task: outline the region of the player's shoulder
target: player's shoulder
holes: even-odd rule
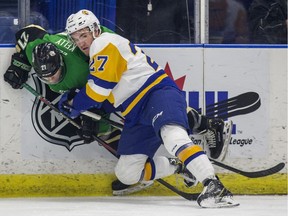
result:
[[[29,24],[31,25],[28,25],[24,27],[23,26],[23,30],[39,30],[47,32],[46,31],[43,27],[42,27],[38,25],[33,24]]]
[[[94,54],[99,52],[105,49],[106,48],[112,47],[115,49],[120,49],[121,45],[124,43],[126,44],[130,42],[126,39],[117,34],[113,33],[105,32],[98,37],[94,40],[92,44],[90,49],[92,49]]]
[[[32,44],[37,40],[43,40],[44,36],[48,34],[46,30],[40,26],[38,25],[33,25],[33,24],[25,27],[16,32],[15,36],[16,40],[16,48],[17,52],[22,52],[27,49],[26,48],[28,44]]]
[[[47,31],[45,29],[38,25],[34,25],[32,24],[30,25],[29,25],[23,28],[16,32],[16,38],[19,37],[19,39],[22,35],[22,38],[24,33],[26,38],[27,37],[30,38],[30,41],[32,37],[33,41],[35,38],[43,37],[46,33],[47,35]]]

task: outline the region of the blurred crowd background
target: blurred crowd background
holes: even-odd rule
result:
[[[67,17],[81,9],[87,9],[93,11],[99,19],[101,24],[124,36],[134,43],[143,44],[193,44],[199,42],[198,28],[203,28],[199,22],[200,11],[198,7],[200,0],[1,0],[0,5],[0,44],[14,43],[15,39],[14,35],[17,30],[29,24],[36,24],[41,26],[47,30],[51,34],[59,33],[64,31]],[[207,36],[208,34],[206,43],[213,44],[287,44],[287,0],[205,0],[206,18],[207,22],[205,25]]]

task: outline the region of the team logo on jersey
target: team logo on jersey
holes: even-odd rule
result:
[[[67,150],[72,151],[73,148],[79,145],[83,145],[84,143],[82,139],[77,135],[77,128],[71,124],[62,116],[39,100],[35,99],[33,106],[31,116],[32,114],[32,122],[33,126],[38,134],[44,139],[48,142],[54,144],[64,146]],[[59,94],[52,91],[50,89],[47,85],[39,81],[39,80],[34,73],[32,76],[34,80],[37,92],[38,92],[54,105],[57,109],[58,105],[58,102],[61,96]]]
[[[82,10],[82,14],[87,15],[89,15],[89,12],[85,10]]]

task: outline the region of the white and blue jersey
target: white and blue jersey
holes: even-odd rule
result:
[[[122,132],[118,147],[118,155],[145,154],[152,158],[162,142],[159,132],[162,126],[168,124],[177,124],[188,130],[188,122],[186,110],[187,105],[184,96],[175,83],[164,71],[161,67],[148,56],[138,47],[129,42],[128,40],[118,35],[109,33],[103,33],[94,40],[90,48],[90,72],[86,86],[76,95],[73,101],[73,107],[78,110],[86,110],[92,107],[99,108],[108,101],[113,105],[115,109],[120,110],[125,118],[124,128]]]
[[[146,100],[147,95],[152,91],[163,87],[164,86],[173,86],[177,88],[176,84],[170,79],[161,67],[148,56],[138,47],[131,43],[126,39],[116,34],[108,33],[103,33],[94,40],[90,48],[90,74],[86,85],[73,100],[73,107],[78,110],[86,110],[91,107],[100,108],[102,102],[107,100],[116,108],[122,112],[122,114],[126,119],[125,123],[128,125],[133,125],[137,121],[137,117],[143,104]]]

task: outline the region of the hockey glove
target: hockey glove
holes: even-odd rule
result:
[[[81,116],[81,121],[82,129],[77,131],[77,133],[84,141],[84,143],[90,143],[94,141],[93,135],[97,134],[98,130],[98,122],[94,121],[91,117],[85,116]]]
[[[28,78],[28,73],[30,72],[31,68],[31,66],[28,61],[24,56],[23,54],[18,53],[14,53],[12,56],[11,60],[11,64],[8,68],[4,75],[4,80],[9,83],[12,87],[12,88],[17,89],[22,88],[22,84],[26,82]]]
[[[77,117],[81,114],[81,112],[73,108],[72,104],[71,106],[71,101],[77,93],[76,91],[72,90],[71,91],[64,93],[60,99],[58,106],[59,110],[67,116],[73,119]]]

